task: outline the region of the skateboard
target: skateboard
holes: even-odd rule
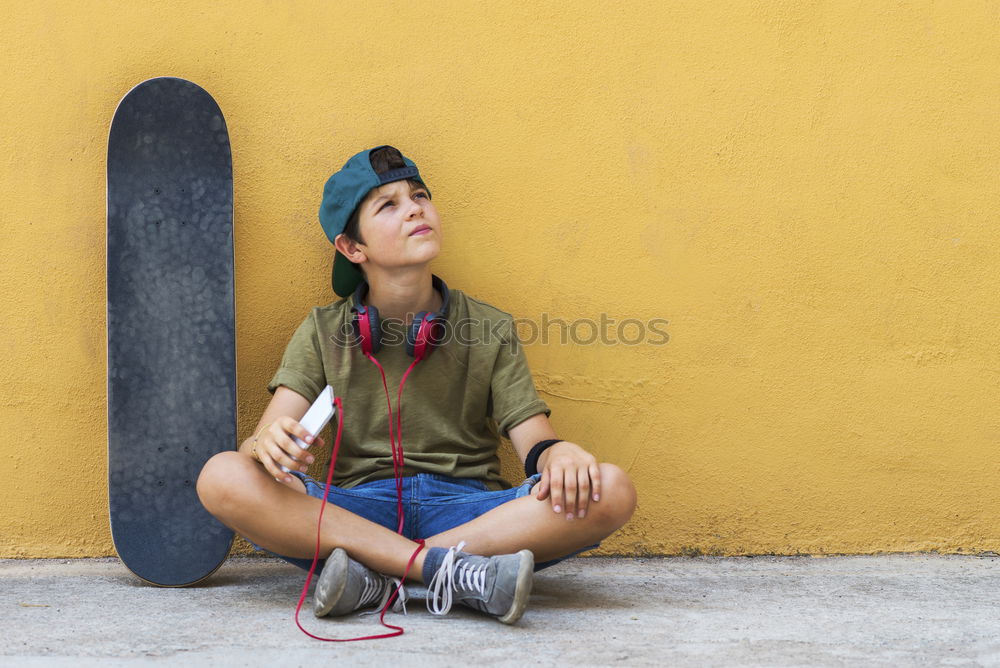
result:
[[[233,541],[234,533],[205,510],[196,493],[196,480],[204,464],[213,454],[236,447],[236,378],[232,159],[227,127],[219,106],[207,92],[194,83],[175,77],[155,77],[133,87],[119,103],[110,126],[107,161],[108,474],[110,523],[114,546],[125,567],[144,581],[169,588],[192,585],[210,576],[225,561]]]

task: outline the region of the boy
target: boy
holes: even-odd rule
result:
[[[326,182],[319,220],[336,250],[333,273],[334,292],[345,299],[312,310],[293,335],[268,389],[274,395],[251,437],[234,450],[221,453],[208,460],[197,482],[198,495],[211,514],[255,545],[307,570],[315,550],[316,526],[324,486],[305,474],[314,457],[294,444],[293,435],[322,448],[323,438],[311,439],[298,421],[328,383],[343,400],[343,438],[320,530],[322,568],[314,593],[315,615],[343,615],[357,609],[385,605],[423,537],[426,548],[417,553],[407,578],[428,584],[428,609],[446,615],[454,600],[511,624],[521,616],[530,593],[532,572],[593,547],[628,521],[635,508],[636,492],[626,473],[613,464],[599,462],[579,445],[558,439],[548,419],[550,410],[537,394],[510,315],[447,286],[431,272],[430,263],[441,250],[441,220],[415,164],[390,145],[356,153]],[[416,318],[429,314],[451,327],[418,365],[406,333]],[[401,405],[387,402],[390,386],[406,399],[406,442],[401,471],[405,522],[400,528],[392,440]],[[514,488],[499,475],[499,436],[508,437],[526,467],[527,480]],[[370,336],[382,338],[371,356],[360,347],[360,310],[379,316]],[[405,603],[404,587],[393,609]]]

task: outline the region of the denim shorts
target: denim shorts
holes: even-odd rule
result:
[[[439,474],[419,473],[402,478],[402,496],[404,519],[402,535],[410,539],[427,538],[470,521],[502,504],[529,494],[533,485],[541,479],[541,473],[531,476],[518,486],[506,490],[492,491],[481,480],[451,477]],[[328,502],[394,531],[398,530],[396,479],[390,478],[360,484],[347,489],[331,485],[327,498]],[[304,482],[307,495],[322,499],[325,485],[300,472],[290,471]],[[250,542],[254,549],[272,554],[305,570],[310,570],[312,559],[289,557],[272,552]],[[585,551],[600,547],[599,542],[555,559],[535,564],[534,571],[546,568]],[[322,568],[324,560],[320,559],[317,565],[317,572]]]

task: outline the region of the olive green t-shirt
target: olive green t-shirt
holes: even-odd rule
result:
[[[509,429],[539,413],[551,414],[550,408],[538,395],[511,315],[452,288],[443,342],[409,372],[402,393],[402,439],[405,477],[421,472],[482,480],[493,491],[512,487],[500,474],[499,435],[509,439]],[[345,489],[369,481],[393,477],[386,385],[392,402],[395,427],[400,380],[414,359],[407,354],[403,324],[398,320],[382,323],[382,347],[374,356],[385,371],[385,386],[378,367],[362,353],[351,330],[353,296],[313,308],[291,337],[279,368],[266,388],[273,394],[283,384],[312,403],[328,383],[343,405],[343,432],[332,483]],[[337,425],[335,415],[327,442],[332,447]]]

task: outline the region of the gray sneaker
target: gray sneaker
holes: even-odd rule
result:
[[[313,595],[314,613],[316,617],[345,615],[357,609],[374,606],[376,610],[368,614],[381,610],[401,581],[371,570],[359,562],[350,558],[342,548],[335,548],[327,559],[317,581]],[[402,610],[405,615],[406,587],[401,587],[398,595],[392,606],[392,610],[396,612]]]
[[[441,565],[428,584],[427,608],[432,614],[443,615],[450,611],[453,601],[496,617],[505,624],[512,624],[520,618],[525,608],[531,591],[534,568],[534,557],[530,550],[524,549],[515,554],[499,555],[489,557],[469,554],[461,551],[466,542],[462,542],[450,548]]]

